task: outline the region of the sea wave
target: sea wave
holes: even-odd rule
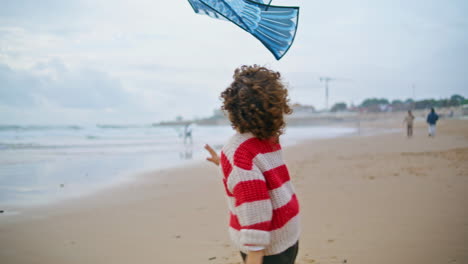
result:
[[[95,143],[91,144],[63,144],[49,145],[33,143],[0,143],[0,150],[13,149],[19,150],[20,149],[89,149],[112,148],[128,148],[147,147],[166,146],[166,142],[156,141],[149,141],[143,142],[145,141],[139,142],[134,141],[132,142],[124,143],[120,142],[110,143],[109,144],[103,143],[99,144]],[[167,146],[169,148],[172,146]]]
[[[152,124],[134,125],[130,125],[108,124],[97,124],[95,125],[86,126],[74,125],[0,125],[0,132],[5,131],[39,131],[48,130],[46,131],[55,130],[74,130],[72,131],[87,129],[91,128],[106,129],[135,129],[154,128],[160,126]]]
[[[39,125],[0,125],[0,132],[5,131],[33,131],[37,130],[41,131],[46,130],[79,130],[83,129],[83,127],[75,125],[63,125],[59,126]]]

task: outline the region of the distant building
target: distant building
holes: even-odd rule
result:
[[[314,107],[310,105],[302,105],[297,103],[292,105],[292,111],[293,109],[292,117],[300,117],[309,116],[315,113],[316,111]]]
[[[315,112],[315,108],[313,106],[309,105],[303,105],[296,103],[292,105],[292,108],[294,112],[304,112],[311,113]]]

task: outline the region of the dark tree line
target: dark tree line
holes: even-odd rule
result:
[[[438,108],[443,107],[456,107],[461,105],[468,104],[468,99],[460,95],[456,94],[449,98],[443,99],[430,99],[416,100],[416,101],[412,99],[400,100],[397,99],[390,102],[388,99],[382,98],[370,98],[366,99],[357,107],[353,107],[349,108],[347,104],[343,102],[335,103],[330,110],[333,112],[351,110],[351,111],[355,110],[364,109],[374,112],[387,111],[390,109],[393,111],[401,111],[413,109],[428,109],[432,107]]]

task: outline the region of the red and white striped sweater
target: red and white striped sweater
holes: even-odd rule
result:
[[[292,246],[298,241],[300,232],[299,223],[299,205],[290,178],[288,170],[283,160],[280,144],[265,140],[261,140],[248,133],[236,133],[222,149],[220,160],[223,176],[223,181],[228,199],[230,215],[229,231],[231,239],[241,251],[247,252],[250,245],[265,246],[265,255],[272,255],[280,253]]]

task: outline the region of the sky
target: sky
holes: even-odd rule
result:
[[[231,23],[195,14],[187,0],[69,0],[0,0],[0,124],[134,124],[153,123],[182,116],[186,119],[207,117],[222,105],[218,95],[231,83],[234,69],[245,64],[264,65],[280,72],[289,89],[291,102],[312,105],[319,109],[326,107],[324,84],[318,79],[322,76],[331,77],[329,105],[340,101],[356,105],[370,97],[401,99],[447,98],[456,93],[468,98],[468,0],[326,0],[273,0],[273,5],[300,6],[299,25],[295,41],[286,55],[278,62],[257,39]]]

